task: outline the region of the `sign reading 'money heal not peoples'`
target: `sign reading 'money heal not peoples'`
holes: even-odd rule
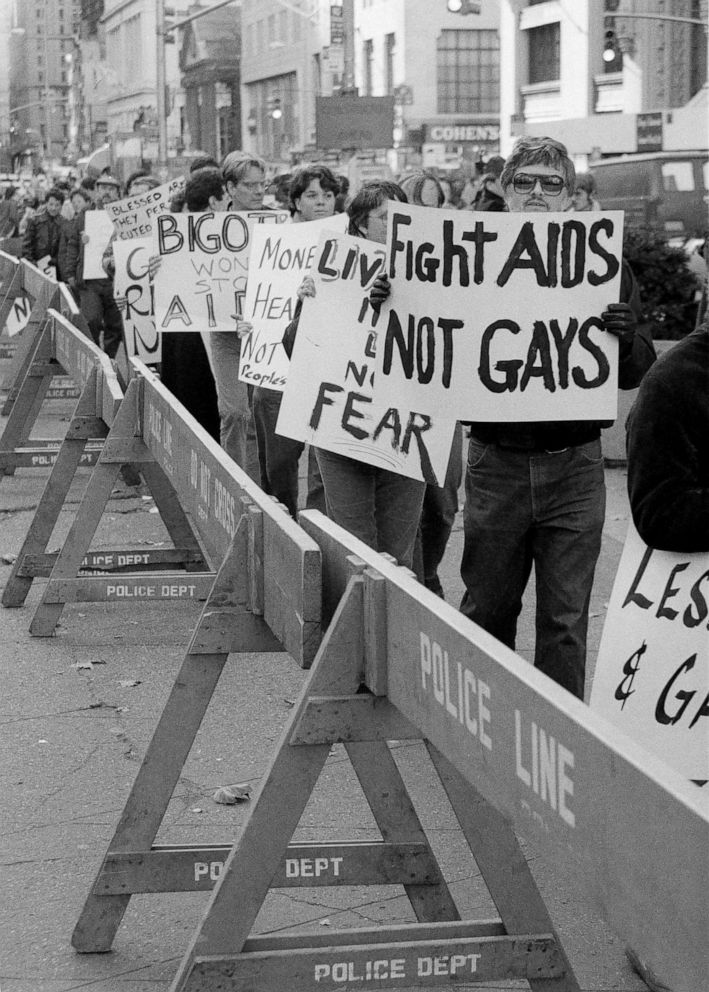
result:
[[[600,314],[620,296],[623,212],[504,214],[437,211],[398,203],[389,210],[387,260],[392,289],[379,324],[376,390],[404,396],[412,408],[429,414],[442,409],[457,419],[499,422],[549,420],[613,420],[617,412],[618,346],[615,336],[603,330]]]

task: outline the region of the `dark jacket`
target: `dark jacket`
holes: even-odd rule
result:
[[[644,379],[627,422],[628,456],[628,489],[633,520],[641,537],[649,546],[662,550],[678,552],[709,552],[709,323],[704,323],[661,357]]]
[[[598,438],[603,427],[611,426],[612,421],[560,421],[550,422],[470,423],[471,435],[484,444],[496,443],[509,448],[534,451],[556,451],[564,448],[587,443]],[[619,389],[635,389],[655,360],[656,356],[649,328],[639,324],[632,343],[629,347],[621,342],[619,356]],[[640,315],[640,298],[636,280],[629,265],[623,260],[620,294],[620,301],[630,304],[638,319]]]
[[[41,210],[28,221],[23,240],[22,251],[22,256],[35,264],[44,257],[49,256],[53,265],[57,266],[57,260],[60,237],[64,221],[60,216],[55,218],[51,217],[45,210]]]
[[[11,199],[3,199],[0,203],[0,238],[4,239],[17,237],[19,228],[20,211],[17,203]]]

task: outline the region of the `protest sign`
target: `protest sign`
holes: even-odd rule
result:
[[[421,413],[401,402],[393,389],[384,401],[374,394],[374,358],[379,345],[381,321],[368,302],[369,288],[386,261],[384,245],[334,232],[322,232],[312,273],[316,286],[316,297],[305,298],[276,432],[378,467],[441,486],[444,479],[455,426],[455,421]]]
[[[377,390],[387,393],[392,389],[415,409],[430,413],[443,409],[459,419],[483,421],[614,420],[617,411],[618,339],[603,330],[600,315],[609,303],[619,300],[623,212],[506,214],[439,211],[397,203],[389,208],[387,256],[393,291],[382,312],[381,342],[377,352]]]
[[[13,302],[12,308],[9,313],[6,322],[5,327],[8,337],[12,337],[19,333],[28,323],[32,308],[31,300],[25,296],[18,296]]]
[[[252,233],[258,224],[283,224],[291,219],[286,211],[263,210],[244,212],[161,214],[155,220],[153,235],[154,254],[159,255],[161,262],[154,279],[154,300],[156,323],[160,330],[173,332],[236,331],[237,319],[242,319],[242,308],[246,287]]]
[[[114,295],[122,316],[127,357],[137,357],[146,364],[155,364],[161,362],[161,339],[156,329],[152,300],[152,290],[148,274],[148,264],[152,251],[152,238],[146,238],[114,242],[115,275],[114,280]]]
[[[709,779],[709,637],[707,619],[709,612],[709,553],[683,554],[648,549],[631,523],[616,578],[603,631],[590,698],[591,707],[689,779]]]
[[[105,210],[87,210],[85,214],[85,225],[84,230],[87,240],[84,246],[84,262],[83,279],[104,279],[108,277],[102,266],[102,260],[103,254],[111,239],[113,232],[113,223]]]
[[[56,280],[57,276],[56,271],[56,266],[52,263],[51,256],[48,254],[41,258],[35,263],[37,268],[45,275],[51,279]]]
[[[150,237],[152,233],[154,218],[160,214],[169,212],[171,198],[184,187],[185,182],[184,177],[178,177],[160,186],[141,194],[106,204],[105,209],[113,224],[117,239],[124,240]]]
[[[281,344],[284,332],[293,315],[298,287],[313,264],[320,234],[323,229],[344,232],[348,219],[346,214],[339,214],[329,218],[279,227],[276,231],[265,224],[253,230],[246,295],[243,310],[244,319],[253,325],[253,333],[242,342],[239,378],[252,385],[261,385],[277,391],[282,391],[288,375],[288,358]]]

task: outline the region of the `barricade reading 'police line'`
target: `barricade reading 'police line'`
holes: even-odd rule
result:
[[[116,419],[124,395],[110,360],[93,342],[58,313],[50,309],[38,338],[0,443],[0,466],[12,468],[25,465],[23,448],[17,446],[19,439],[28,436],[37,417],[46,387],[58,369],[65,371],[79,389],[79,400],[63,439],[52,453],[52,469],[24,541],[4,590],[2,600],[4,606],[17,607],[24,603],[34,577],[49,577],[59,557],[58,553],[47,553],[46,549],[78,468],[87,463],[87,447],[94,461],[103,449],[103,440]],[[87,551],[79,564],[79,574],[129,572],[149,565],[152,569],[205,567],[203,554],[193,539],[189,547],[178,546],[173,549],[117,549],[113,551]],[[171,503],[161,509],[169,527],[176,515]]]
[[[526,875],[513,828],[569,873],[569,884],[581,884],[599,911],[676,992],[692,992],[705,986],[709,975],[709,866],[704,855],[709,841],[709,811],[702,793],[419,584],[313,510],[300,515],[300,523],[322,549],[324,582],[342,593],[348,558],[361,558],[363,572],[350,578],[301,697],[213,893],[207,911],[175,979],[173,990],[222,989],[333,989],[349,982],[366,987],[431,986],[501,977],[526,977],[534,988],[578,988],[531,877]],[[326,936],[250,937],[251,929],[333,743],[343,741],[356,767],[389,739],[423,738],[502,919],[503,929],[494,937],[449,924],[331,933]]]
[[[300,516],[309,538],[239,470],[146,369],[134,361],[137,373],[122,408],[131,419],[113,428],[105,445],[128,460],[136,457],[136,438],[169,478],[191,515],[201,521],[200,537],[222,564],[104,862],[73,934],[74,947],[84,952],[108,950],[133,893],[190,890],[216,885],[209,909],[176,979],[175,989],[240,988],[251,983],[263,990],[333,988],[348,981],[385,987],[485,980],[504,975],[528,978],[535,989],[579,989],[511,827],[531,837],[552,859],[568,864],[611,924],[681,992],[699,988],[707,966],[704,936],[708,922],[706,865],[687,865],[687,853],[706,850],[709,819],[693,789],[590,711],[398,569],[314,512]],[[307,665],[320,638],[320,589],[337,608],[305,690],[235,847],[226,845],[152,846],[229,652],[285,649]],[[250,937],[253,921],[271,884],[368,884],[374,880],[404,885],[420,924],[315,937]],[[385,741],[423,737],[502,920],[462,923]],[[343,742],[386,843],[291,845],[293,833],[334,741]],[[87,489],[87,506],[101,502],[89,492],[99,475],[100,461]],[[74,569],[87,546],[74,547]]]

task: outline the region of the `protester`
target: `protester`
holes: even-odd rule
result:
[[[422,482],[318,447],[316,453],[324,484],[327,512],[330,518],[375,550],[389,554],[405,567],[411,567],[425,487]],[[386,240],[387,217],[390,200],[406,202],[406,197],[398,184],[378,179],[365,184],[354,197],[348,208],[349,234],[383,244]]]
[[[257,439],[261,489],[284,504],[292,516],[296,517],[298,502],[298,476],[299,460],[304,448],[304,443],[276,434],[275,430],[282,399],[282,393],[263,387],[255,387],[253,391],[253,414]],[[291,178],[289,200],[293,223],[301,223],[333,216],[340,183],[326,166],[314,166],[300,170]],[[309,455],[307,507],[325,510],[325,505],[322,484],[314,453],[311,448]],[[294,317],[296,321],[299,316],[302,299],[298,300]]]
[[[438,572],[453,526],[458,508],[458,492],[462,479],[462,427],[458,422],[455,429],[454,437],[443,486],[426,484],[420,523],[414,553],[414,571],[425,586],[443,598],[443,591]],[[440,208],[444,206],[445,194],[438,179],[426,173],[421,172],[404,176],[399,183],[409,203]]]
[[[74,294],[78,305],[79,301],[79,294],[76,283],[76,275],[68,256],[70,240],[76,236],[81,237],[81,230],[78,225],[78,220],[92,204],[91,196],[87,189],[81,186],[72,191],[71,197],[74,216],[72,220],[64,223],[62,227],[58,252],[58,274],[60,279],[67,284]]]
[[[492,156],[483,166],[484,170],[480,182],[480,186],[472,205],[472,209],[478,211],[505,212],[507,208],[502,187],[499,182],[504,166],[505,160],[500,156]]]
[[[40,199],[35,195],[28,193],[23,196],[20,220],[18,224],[18,235],[24,238],[30,221],[36,214],[40,206]]]
[[[111,358],[115,357],[122,340],[122,319],[113,295],[112,281],[109,277],[89,279],[84,278],[85,251],[87,240],[85,233],[86,213],[95,207],[88,204],[66,229],[65,242],[62,247],[62,278],[78,297],[80,310],[87,322],[93,339]],[[110,177],[102,177],[96,182],[97,200],[102,204],[114,197],[116,180],[104,181]]]
[[[53,186],[48,192],[44,206],[39,210],[28,220],[23,238],[22,251],[22,257],[36,265],[41,262],[45,268],[49,265],[57,269],[59,244],[63,221],[60,215],[65,194],[59,189]]]
[[[95,202],[98,208],[102,208],[106,203],[116,201],[120,199],[122,190],[120,181],[109,174],[102,174],[97,178],[95,186]]]
[[[256,442],[247,384],[239,380],[238,375],[241,343],[238,330],[245,323],[237,318],[235,332],[217,332],[209,334],[206,343],[216,384],[220,416],[220,439],[222,447],[239,466],[257,482],[260,476]],[[266,209],[263,204],[266,182],[266,165],[262,159],[241,151],[234,151],[226,156],[222,165],[222,174],[230,201],[230,209],[234,211],[249,211]]]
[[[577,173],[573,199],[573,209],[576,211],[600,211],[602,207],[596,196],[596,183],[595,179],[591,173]]]
[[[219,441],[220,423],[216,389],[205,345],[199,333],[162,332],[162,345],[161,379],[166,386],[214,439]],[[228,200],[221,172],[218,168],[205,168],[191,173],[186,183],[184,193],[187,209],[191,212],[213,211],[220,212],[227,209]]]
[[[636,528],[645,543],[660,550],[691,553],[709,551],[709,323],[705,322],[662,356],[644,378],[627,422],[628,462],[628,488],[631,511]]]
[[[535,666],[577,696],[583,698],[589,602],[604,520],[605,488],[599,421],[471,423],[464,517],[464,548],[461,573],[466,589],[460,610],[511,648],[515,646],[517,621],[531,570],[535,566],[537,600]],[[565,211],[575,190],[575,170],[564,145],[548,137],[524,137],[517,141],[500,178],[510,212]],[[638,295],[633,273],[624,262],[619,303],[610,303],[601,316],[605,329],[619,340],[619,384],[622,389],[634,388],[655,359],[651,340],[637,331]]]
[[[16,190],[14,186],[8,185],[4,191],[3,198],[0,202],[0,239],[6,239],[18,237],[19,229],[20,213],[15,197]]]

